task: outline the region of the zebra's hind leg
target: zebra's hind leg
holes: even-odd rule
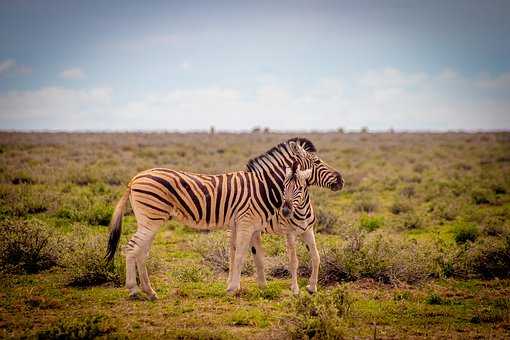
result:
[[[136,258],[136,264],[139,276],[142,291],[146,293],[150,301],[151,300],[156,300],[157,298],[156,293],[151,286],[145,262],[148,256],[150,247],[154,238],[155,234],[154,232],[145,245],[144,248]]]
[[[138,228],[136,232],[132,237],[125,248],[126,260],[126,287],[129,291],[130,297],[134,299],[138,298],[139,288],[137,284],[136,278],[137,268],[138,271],[143,291],[150,295],[155,292],[151,288],[144,262],[153,238],[161,223],[156,223],[149,225],[138,222]]]
[[[251,241],[251,250],[255,264],[256,272],[257,283],[260,288],[266,288],[267,284],[264,271],[264,255],[262,246],[261,241],[261,231],[256,231],[253,235]]]

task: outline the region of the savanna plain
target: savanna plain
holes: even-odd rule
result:
[[[261,289],[256,285],[252,258],[246,257],[239,294],[226,295],[228,260],[228,235],[226,231],[199,232],[171,220],[158,233],[149,256],[148,271],[159,300],[130,300],[124,287],[125,260],[120,249],[113,265],[104,263],[109,221],[115,204],[136,172],[154,167],[165,167],[202,173],[219,173],[245,169],[247,161],[297,134],[259,133],[232,134],[220,133],[0,133],[0,139],[0,337],[52,339],[107,338],[249,339],[310,338],[510,338],[510,133],[316,133],[298,134],[313,141],[322,159],[343,173],[346,184],[340,193],[311,187],[311,197],[318,218],[315,227],[321,260],[319,293],[310,296],[305,289],[311,263],[303,243],[298,248],[301,293],[296,297],[291,294],[284,237],[263,235],[268,288]],[[125,245],[137,226],[129,208],[124,218],[121,246]]]

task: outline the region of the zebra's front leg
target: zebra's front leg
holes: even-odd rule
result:
[[[312,227],[304,232],[302,236],[310,255],[312,264],[312,272],[309,281],[309,285],[306,286],[307,291],[312,294],[316,292],[317,290],[318,275],[320,263],[320,257],[317,249],[314,232]]]
[[[291,288],[293,295],[299,295],[299,288],[297,278],[298,260],[296,252],[296,235],[291,233],[287,234],[287,251],[289,259],[289,270],[291,274]]]
[[[240,287],[240,279],[241,271],[245,255],[248,249],[252,235],[253,235],[253,230],[250,224],[238,224],[237,227],[235,242],[235,253],[231,277],[227,290],[228,293],[233,293],[237,291]]]
[[[256,231],[253,235],[251,239],[251,250],[253,257],[255,265],[256,271],[256,277],[257,283],[260,288],[266,288],[267,284],[264,271],[264,254],[261,242],[261,231]]]

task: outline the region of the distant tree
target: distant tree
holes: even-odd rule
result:
[[[345,132],[344,129],[345,128],[340,127],[338,128],[337,129],[337,133],[343,134]]]
[[[257,126],[251,129],[253,130],[250,132],[255,133],[259,133],[261,132],[261,128]]]
[[[210,132],[209,130],[210,135],[214,135],[215,134],[215,130],[214,126],[211,126],[210,128]]]
[[[362,127],[361,129],[361,133],[368,133],[368,127]]]
[[[269,127],[265,127],[263,131],[263,133],[268,134],[266,133],[270,133],[270,128]]]

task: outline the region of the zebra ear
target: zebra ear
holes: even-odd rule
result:
[[[303,157],[306,155],[306,151],[299,145],[296,142],[292,141],[288,143],[291,150],[295,155],[299,157]]]

